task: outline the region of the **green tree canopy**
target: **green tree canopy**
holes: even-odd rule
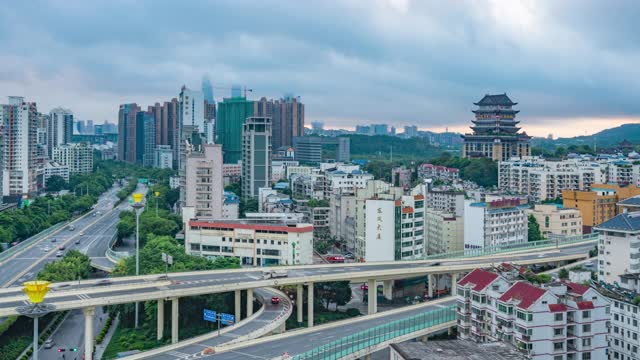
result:
[[[540,228],[538,223],[536,219],[533,215],[529,215],[528,220],[528,241],[537,241],[543,239],[543,237],[540,231]]]
[[[47,179],[46,186],[46,190],[52,192],[57,192],[64,189],[67,185],[67,183],[63,177],[57,175],[53,175]]]

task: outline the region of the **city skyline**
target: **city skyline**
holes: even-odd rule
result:
[[[202,76],[209,76],[218,100],[229,92],[214,88],[238,84],[254,89],[251,98],[279,98],[289,93],[301,96],[307,107],[307,119],[323,121],[330,128],[382,122],[399,127],[416,124],[420,129],[468,131],[473,100],[486,93],[506,93],[519,100],[526,133],[537,136],[574,136],[640,120],[640,107],[633,96],[637,92],[635,60],[638,56],[634,17],[640,10],[636,3],[620,1],[612,5],[596,2],[499,2],[448,2],[446,6],[406,0],[320,4],[289,3],[285,6],[272,6],[280,3],[224,2],[186,4],[178,15],[167,3],[143,2],[125,5],[113,2],[95,4],[51,2],[14,4],[0,15],[5,54],[0,58],[2,96],[24,95],[46,110],[61,106],[71,108],[78,119],[116,122],[118,105],[131,102],[149,104],[160,98],[174,98],[183,84],[198,90]],[[127,17],[145,13],[154,15],[126,22]],[[122,18],[125,26],[115,25],[113,18]],[[259,19],[250,23],[239,21],[242,17]],[[351,106],[335,106],[346,100]],[[176,21],[159,21],[172,16]]]

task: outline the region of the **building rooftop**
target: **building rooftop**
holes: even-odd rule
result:
[[[473,104],[479,106],[497,106],[495,105],[504,106],[509,106],[518,105],[515,103],[504,93],[500,94],[492,95],[486,94],[480,101]]]
[[[487,271],[479,269],[474,269],[474,270],[458,281],[458,285],[464,286],[468,284],[473,285],[472,289],[475,291],[481,291],[499,277],[498,275],[492,272]]]
[[[505,292],[499,299],[500,301],[505,302],[515,302],[519,308],[527,309],[546,293],[546,290],[542,289],[523,281],[518,281]]]
[[[526,358],[524,354],[516,350],[514,347],[501,342],[485,343],[477,343],[467,340],[444,340],[432,341],[430,340],[426,343],[413,341],[409,341],[397,344],[391,344],[392,349],[399,353],[405,359],[454,360],[518,360]]]
[[[618,202],[617,205],[636,206],[640,206],[640,195],[636,196],[634,196],[623,200]]]
[[[633,232],[640,231],[640,212],[633,212],[627,213],[620,214],[594,227],[595,230],[601,230],[622,231]]]

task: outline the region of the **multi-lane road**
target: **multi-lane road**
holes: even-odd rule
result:
[[[0,263],[0,286],[5,287],[10,286],[17,282],[21,282],[33,279],[46,263],[57,259],[56,254],[60,246],[65,246],[65,250],[74,248],[78,249],[82,249],[84,240],[80,233],[85,232],[90,229],[95,225],[102,221],[102,216],[88,214],[70,223],[75,227],[74,231],[68,230],[66,226],[46,236],[13,255]],[[119,189],[114,187],[102,195],[95,206],[93,213],[99,211],[104,214],[109,211],[117,200],[116,194]],[[75,244],[76,239],[80,239],[80,245]]]

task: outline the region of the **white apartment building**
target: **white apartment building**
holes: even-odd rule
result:
[[[639,178],[638,173],[640,166],[636,165],[629,161],[621,160],[617,160],[607,164],[607,181],[610,183],[615,183],[621,186],[631,185],[635,185],[637,186]]]
[[[309,175],[297,174],[293,174],[290,181],[292,193],[295,198],[311,198],[319,200],[328,199],[332,191],[329,181],[324,174],[313,174]]]
[[[55,176],[59,176],[63,178],[67,183],[69,180],[69,174],[70,174],[68,166],[58,163],[54,161],[47,161],[43,169],[43,182],[46,188],[47,181],[50,177]]]
[[[527,215],[533,215],[539,225],[542,235],[552,234],[564,236],[574,236],[582,234],[582,219],[580,211],[574,208],[564,208],[555,204],[536,204],[533,209],[527,209],[526,211]]]
[[[620,276],[626,274],[640,273],[640,212],[633,212],[620,214],[594,227],[598,232],[599,236],[598,243],[598,279],[610,284],[617,282]]]
[[[457,283],[458,333],[460,338],[483,342],[501,341],[512,345],[532,359],[549,360],[607,360],[607,326],[610,318],[609,301],[594,289],[590,287],[568,282],[557,282],[538,287],[524,281],[512,282],[497,274],[476,268]]]
[[[155,149],[154,167],[164,169],[173,169],[173,150],[170,145],[157,145]]]
[[[525,210],[527,206],[520,205],[520,199],[504,199],[490,202],[474,202],[469,200],[465,201],[464,220],[464,245],[465,249],[481,249],[489,246],[510,245],[528,242],[528,219]]]
[[[313,167],[307,166],[288,166],[286,169],[286,179],[290,179],[292,175],[296,174],[300,174],[309,175],[320,172],[319,171],[319,169]]]
[[[93,151],[91,146],[86,143],[74,143],[72,144],[61,145],[53,148],[52,160],[69,167],[70,174],[87,174],[93,172]]]
[[[427,255],[446,253],[454,251],[460,251],[464,250],[464,218],[451,213],[433,209],[428,207],[425,212],[425,241],[427,245]]]
[[[212,258],[220,256],[229,257],[238,257],[244,265],[262,266],[277,265],[304,265],[313,263],[313,226],[310,224],[290,222],[281,220],[222,220],[195,218],[193,208],[183,208],[183,218],[185,222],[185,249],[187,254]]]
[[[239,219],[239,205],[240,201],[237,195],[231,192],[224,191],[224,197],[225,197],[222,209],[222,218],[227,219]]]
[[[426,204],[428,208],[441,211],[450,214],[461,217],[464,213],[464,207],[465,195],[463,191],[441,190],[432,190],[426,192]]]
[[[606,166],[596,162],[579,159],[573,159],[558,161],[547,160],[537,157],[526,157],[522,159],[515,159],[499,162],[499,174],[498,187],[502,191],[514,194],[527,194],[533,201],[537,202],[543,200],[560,198],[562,190],[582,190],[589,189],[591,184],[607,182]]]
[[[182,86],[179,96],[179,119],[180,129],[184,126],[192,126],[197,127],[197,132],[203,134],[204,134],[207,129],[205,129],[204,102],[204,94],[200,91],[188,89],[184,86]],[[207,139],[207,142],[213,143],[212,139]]]
[[[201,217],[222,218],[223,199],[222,162],[222,145],[207,144],[203,146],[204,153],[193,153],[187,156],[185,172],[186,172],[185,200],[186,206],[194,208],[194,216]]]
[[[347,241],[347,246],[349,249],[349,239],[347,236],[346,222],[347,218],[355,218],[355,208],[356,200],[355,193],[350,191],[335,191],[329,198],[330,218],[329,229],[330,235],[336,237],[338,240]],[[353,250],[355,239],[351,239],[351,246],[350,250]]]
[[[51,109],[47,122],[46,132],[47,136],[47,154],[51,156],[55,147],[70,143],[73,132],[73,123],[74,119],[71,110],[60,108]]]
[[[609,333],[609,359],[622,360],[630,360],[639,358],[640,340],[640,305],[634,301],[634,294],[640,293],[640,273],[633,274],[625,274],[620,277],[618,282],[621,288],[613,287],[598,287],[598,291],[609,300],[611,304],[610,309],[611,309]]]
[[[417,259],[425,255],[424,217],[425,209],[423,195],[393,196],[396,188],[401,194],[402,189],[391,187],[394,191],[387,193],[379,193],[362,201],[364,205],[364,218],[356,216],[356,222],[365,222],[361,225],[356,225],[356,232],[358,227],[365,228],[361,236],[357,231],[356,239],[355,254],[356,259],[367,262],[376,261],[387,261]]]
[[[421,164],[418,168],[418,177],[424,179],[430,179],[446,181],[454,181],[459,179],[459,169],[453,168],[447,168],[447,167],[430,164]]]
[[[367,186],[367,182],[374,179],[373,175],[362,171],[358,169],[359,170],[353,170],[349,172],[346,172],[342,170],[328,171],[325,172],[327,178],[330,184],[331,189],[335,190],[340,189],[352,189],[364,188]]]
[[[242,196],[245,198],[254,198],[258,196],[259,187],[267,187],[271,185],[271,129],[271,117],[248,117],[243,124],[242,141]]]
[[[10,96],[7,105],[0,105],[0,123],[3,140],[2,153],[2,196],[29,194],[37,190],[36,172],[37,137],[37,111],[36,104],[25,102],[23,97]]]

